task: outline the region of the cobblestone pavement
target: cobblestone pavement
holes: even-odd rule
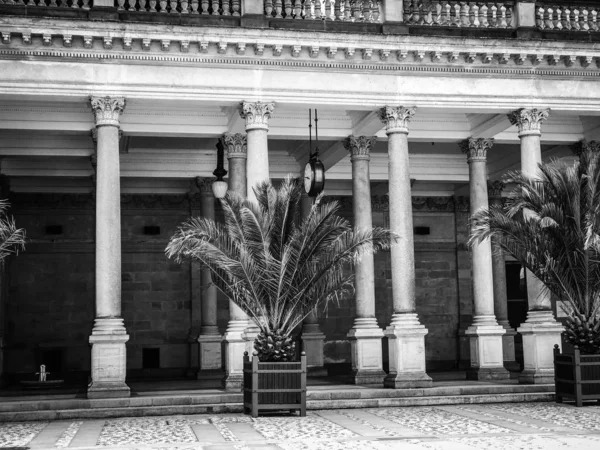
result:
[[[26,449],[52,449],[57,448],[135,450],[139,449],[168,450],[337,450],[502,450],[506,449],[543,450],[561,449],[600,450],[600,406],[595,405],[578,408],[570,405],[547,403],[521,403],[515,404],[462,405],[429,407],[380,408],[310,411],[305,418],[294,416],[271,416],[254,419],[242,414],[171,416],[43,422],[0,423],[0,448]]]

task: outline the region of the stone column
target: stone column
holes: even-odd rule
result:
[[[260,182],[270,179],[269,170],[268,145],[267,135],[268,131],[268,121],[274,109],[274,103],[265,103],[259,102],[251,103],[243,101],[240,105],[240,116],[245,119],[246,123],[247,143],[247,177],[246,181],[248,198],[255,199],[253,188]]]
[[[552,312],[550,294],[541,281],[527,270],[527,287],[528,307],[527,320],[516,330],[523,336],[524,368],[519,378],[520,383],[554,383],[553,347],[556,344],[561,345],[562,326],[556,321]],[[519,109],[509,114],[508,117],[512,124],[517,126],[521,143],[521,168],[523,173],[533,177],[538,175],[538,166],[541,162],[541,123],[549,116],[549,110],[527,109]]]
[[[389,354],[389,373],[384,382],[385,387],[402,388],[431,387],[431,378],[426,374],[425,353],[425,337],[427,330],[419,321],[416,311],[415,294],[414,242],[413,235],[412,201],[409,168],[408,133],[408,123],[415,112],[416,108],[392,107],[387,106],[378,111],[379,116],[385,126],[388,139],[389,177],[389,202],[390,230],[398,235],[400,239],[391,246],[391,257],[393,312],[391,323],[385,330],[385,334],[388,338]]]
[[[123,111],[126,99],[117,97],[92,97],[90,102],[96,120],[97,136],[96,223],[96,317],[89,341],[92,345],[91,372],[92,381],[87,392],[88,398],[125,397],[130,395],[130,388],[125,384],[126,372],[126,343],[129,339],[121,315],[121,238],[120,193],[119,130],[119,116]]]
[[[199,344],[199,366],[198,379],[204,378],[203,371],[220,371],[222,367],[222,360],[221,349],[222,337],[219,332],[217,324],[217,288],[212,282],[211,271],[204,267],[201,271],[201,327],[197,340]],[[213,179],[199,177],[195,180],[200,191],[201,209],[201,215],[208,219],[215,220],[215,208],[214,204],[215,200],[212,190],[212,183]]]
[[[352,357],[352,372],[351,381],[356,384],[366,384],[381,383],[386,374],[383,370],[382,361],[382,345],[383,331],[379,328],[375,315],[374,260],[372,253],[365,253],[355,267],[355,290],[356,316],[353,327],[348,334],[351,343]],[[363,229],[372,228],[372,214],[369,165],[370,151],[376,140],[375,136],[371,137],[363,136],[356,137],[352,135],[344,140],[344,147],[351,153],[352,169],[354,226]]]
[[[302,326],[301,337],[303,344],[303,349],[306,353],[308,374],[312,376],[327,376],[327,371],[324,366],[324,344],[325,336],[320,330],[317,313],[313,311],[304,321]],[[303,219],[309,215],[312,205],[313,199],[303,192],[301,200],[301,218]]]
[[[245,338],[245,331],[249,324],[249,316],[233,302],[229,300],[229,322],[223,338],[224,348],[223,346],[225,371],[224,386],[227,390],[239,390],[242,384],[243,376],[243,354],[248,348],[248,343]],[[221,138],[227,153],[229,168],[228,189],[241,195],[245,196],[247,192],[246,170],[247,156],[247,143],[246,136],[242,134],[226,134]]]
[[[492,253],[493,288],[494,296],[494,312],[499,325],[505,329],[505,333],[502,337],[504,367],[511,372],[511,378],[519,376],[516,374],[521,370],[520,366],[515,359],[515,342],[516,330],[510,326],[508,318],[508,305],[506,279],[505,255],[501,247],[493,239],[491,241]],[[493,182],[488,182],[488,194],[491,205],[498,206],[502,206],[503,202],[502,196],[502,192],[505,186],[501,181],[495,181]]]
[[[509,374],[503,365],[502,337],[506,331],[497,323],[494,313],[494,301],[491,244],[489,239],[474,245],[471,251],[474,310],[473,324],[464,332],[470,339],[470,350],[471,366],[467,373],[467,378],[478,380],[503,379],[509,378]],[[470,201],[470,211],[471,215],[480,210],[488,208],[486,153],[493,143],[493,139],[481,139],[469,139],[460,143],[462,151],[467,154],[469,167]]]

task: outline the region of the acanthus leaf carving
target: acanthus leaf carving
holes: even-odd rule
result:
[[[90,104],[95,116],[97,126],[108,125],[119,126],[119,117],[125,107],[125,98],[121,97],[111,97],[107,96],[103,97],[90,96]]]
[[[541,135],[541,123],[549,117],[549,109],[538,109],[534,108],[530,109],[522,108],[508,114],[509,121],[518,127],[519,136],[532,135]]]
[[[344,147],[350,152],[351,156],[351,160],[360,159],[370,159],[370,152],[377,139],[377,136],[359,136],[349,135],[343,142]]]
[[[377,111],[377,113],[380,119],[384,124],[386,128],[386,132],[388,135],[397,132],[408,133],[408,123],[412,117],[416,112],[416,107],[407,108],[402,106],[396,107],[385,106]]]
[[[268,130],[268,121],[274,109],[274,103],[270,102],[264,103],[259,101],[252,103],[243,101],[240,105],[239,110],[240,115],[246,122],[246,130],[261,129]]]
[[[486,161],[487,152],[493,145],[494,139],[490,138],[470,138],[463,141],[459,142],[459,147],[463,153],[467,154],[467,160],[469,163],[473,161]]]
[[[222,136],[222,142],[227,152],[228,159],[236,157],[238,158],[242,157],[243,158],[247,157],[247,135],[240,133],[231,134],[227,133]]]

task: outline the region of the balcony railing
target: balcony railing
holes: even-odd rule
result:
[[[363,22],[376,23],[381,22],[381,0],[264,0],[264,7],[265,15],[269,18],[300,19],[307,20],[325,20],[355,22]]]
[[[0,4],[4,3],[8,5],[18,5],[30,7],[51,7],[62,8],[85,9],[89,9],[92,5],[92,0],[3,0],[5,1],[0,0]]]
[[[240,16],[241,6],[241,0],[115,0],[115,7],[120,11],[160,13],[175,14],[192,14],[222,16]]]
[[[411,24],[438,26],[469,27],[478,28],[511,28],[513,24],[513,14],[514,2],[480,2],[446,1],[408,0],[404,0],[404,23]]]
[[[563,1],[561,4],[549,3],[545,3],[536,6],[536,24],[539,29],[544,30],[557,30],[580,31],[586,32],[593,31],[600,31],[599,19],[600,10],[600,6],[586,5],[566,4]]]

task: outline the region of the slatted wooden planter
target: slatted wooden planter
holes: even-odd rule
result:
[[[582,406],[583,401],[590,400],[600,400],[600,354],[590,355],[582,354],[576,346],[572,354],[561,353],[557,344],[554,349],[555,389],[556,402],[561,403],[564,398],[574,399],[577,406]]]
[[[305,352],[301,353],[301,360],[297,362],[260,362],[258,356],[254,355],[251,360],[246,351],[244,358],[243,380],[244,386],[243,390],[244,396],[244,413],[257,417],[260,412],[269,411],[298,411],[303,418],[306,414],[306,379],[307,373]]]

